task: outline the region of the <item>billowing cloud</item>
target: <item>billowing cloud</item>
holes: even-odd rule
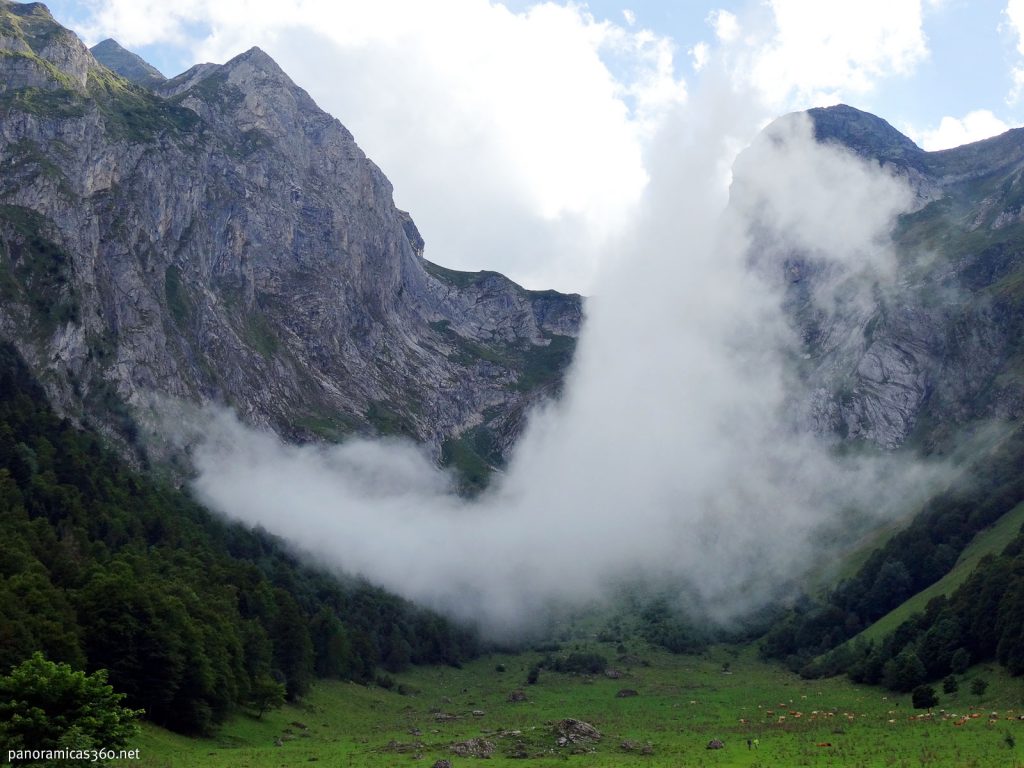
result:
[[[690,607],[725,621],[779,594],[823,551],[821,531],[846,526],[850,510],[883,516],[906,504],[923,479],[909,462],[833,457],[827,442],[796,430],[788,420],[788,399],[795,390],[787,364],[800,350],[782,311],[779,271],[751,270],[750,236],[765,220],[786,222],[771,238],[782,247],[808,250],[840,271],[876,262],[875,274],[885,280],[886,234],[909,194],[897,179],[846,151],[814,143],[807,120],[792,119],[742,157],[728,214],[721,165],[732,160],[735,146],[760,124],[748,94],[708,91],[678,115],[652,146],[655,171],[634,224],[615,247],[624,254],[601,279],[563,400],[535,414],[505,473],[483,497],[469,503],[452,494],[445,476],[412,446],[358,441],[334,447],[285,445],[272,435],[255,433],[229,416],[202,417],[195,490],[215,510],[282,535],[316,558],[503,634],[522,627],[545,606],[600,599],[610,585],[625,580],[672,587]]]
[[[944,116],[936,128],[919,132],[911,129],[908,134],[924,149],[930,151],[946,149],[981,140],[1000,134],[1015,126],[1006,123],[989,110],[975,110],[960,118]]]
[[[867,0],[856,3],[827,3],[804,0],[769,0],[777,31],[772,39],[759,46],[752,65],[752,77],[755,84],[774,104],[796,103],[803,107],[824,105],[870,92],[879,79],[895,75],[907,75],[929,54],[922,26],[922,10],[920,0]]]

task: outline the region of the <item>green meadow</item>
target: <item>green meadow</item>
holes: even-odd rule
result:
[[[264,714],[235,716],[213,739],[189,739],[146,724],[138,742],[143,759],[131,764],[151,768],[202,766],[257,768],[319,764],[327,766],[370,766],[431,765],[443,758],[454,765],[746,767],[789,766],[911,767],[926,766],[999,767],[1024,766],[1024,687],[1024,683],[993,666],[979,665],[963,675],[958,693],[939,695],[940,703],[930,712],[912,709],[909,695],[896,695],[881,689],[851,684],[844,678],[808,681],[757,658],[753,648],[716,647],[698,656],[677,656],[636,643],[623,654],[613,645],[566,645],[562,654],[578,649],[601,652],[621,676],[563,674],[542,670],[535,685],[526,685],[527,673],[542,654],[490,655],[462,667],[423,667],[397,676],[392,690],[343,682],[319,683],[302,703]],[[580,719],[600,730],[601,740],[558,743],[557,724],[568,718]],[[455,754],[459,744],[475,739],[471,746],[494,750],[488,760]],[[990,684],[981,697],[970,693],[970,681],[980,676]],[[520,689],[528,700],[511,703],[509,695]],[[712,739],[724,741],[724,749],[706,749]],[[636,696],[618,697],[622,689],[636,690]]]

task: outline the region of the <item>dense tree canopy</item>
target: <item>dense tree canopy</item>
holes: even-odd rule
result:
[[[939,580],[950,570],[974,536],[1024,500],[1024,428],[1020,428],[965,471],[966,481],[930,500],[909,525],[872,553],[858,571],[823,599],[804,598],[762,639],[762,654],[786,660],[791,667],[811,676],[849,670],[857,680],[882,683],[907,692],[923,680],[938,680],[951,672],[962,672],[970,662],[995,657],[1015,674],[1024,673],[1024,584],[1018,584],[1018,571],[1024,566],[1013,561],[1013,544],[1002,557],[981,562],[970,579],[948,602],[940,600],[880,644],[842,645],[910,597]]]

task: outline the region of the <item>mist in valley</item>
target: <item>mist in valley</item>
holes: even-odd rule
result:
[[[906,513],[929,492],[937,472],[909,455],[836,451],[833,436],[813,434],[801,416],[808,393],[799,366],[808,354],[784,308],[785,258],[796,253],[814,261],[824,275],[812,298],[822,313],[848,312],[896,279],[890,232],[897,216],[917,203],[905,180],[839,146],[817,144],[807,115],[791,115],[763,130],[772,112],[729,68],[737,63],[724,54],[707,69],[649,146],[650,182],[629,226],[607,244],[573,363],[560,398],[536,408],[505,470],[474,500],[457,495],[454,479],[413,443],[355,438],[338,445],[292,445],[243,424],[230,412],[208,410],[184,420],[185,432],[202,435],[193,453],[197,497],[229,518],[272,531],[318,561],[480,626],[493,637],[528,631],[551,605],[572,606],[603,600],[624,582],[674,593],[690,612],[725,625],[775,600],[785,600],[808,571],[826,561],[852,542],[841,534]],[[444,264],[444,254],[426,254]]]

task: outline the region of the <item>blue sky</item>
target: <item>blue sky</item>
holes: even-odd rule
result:
[[[586,289],[598,261],[641,197],[649,175],[652,144],[710,82],[752,95],[762,123],[783,112],[842,101],[882,116],[928,150],[983,138],[1024,123],[1020,86],[1024,85],[1024,0],[755,0],[751,2],[678,2],[594,0],[588,3],[464,0],[198,0],[50,0],[51,12],[91,44],[112,36],[171,76],[200,61],[222,62],[256,44],[272,55],[292,78],[346,125],[394,183],[397,203],[413,212],[435,260],[460,268],[498,267],[528,285]],[[750,137],[736,134],[737,148]]]
[[[861,97],[855,105],[876,113],[903,128],[927,129],[937,127],[944,115],[961,117],[975,110],[988,110],[1010,125],[1021,123],[1024,115],[1019,105],[1006,103],[1013,86],[1012,71],[1018,60],[1016,33],[1007,21],[1005,0],[944,0],[924,4],[923,28],[929,54],[909,75],[892,77],[874,92]],[[708,15],[719,8],[740,12],[753,3],[719,2],[665,2],[658,0],[593,0],[582,4],[596,19],[624,23],[623,11],[631,11],[636,24],[671,38],[679,53],[676,68],[680,76],[692,75],[692,62],[683,54],[696,44],[709,38]],[[135,47],[145,58],[170,76],[194,64],[192,42],[210,34],[210,24],[198,22],[185,27],[185,41],[163,41]],[[57,18],[70,26],[91,22],[104,3],[79,0],[51,0],[48,5]],[[508,0],[502,4],[516,12],[523,12],[537,4],[534,0]],[[90,37],[106,32],[117,35],[118,29],[89,29]]]

